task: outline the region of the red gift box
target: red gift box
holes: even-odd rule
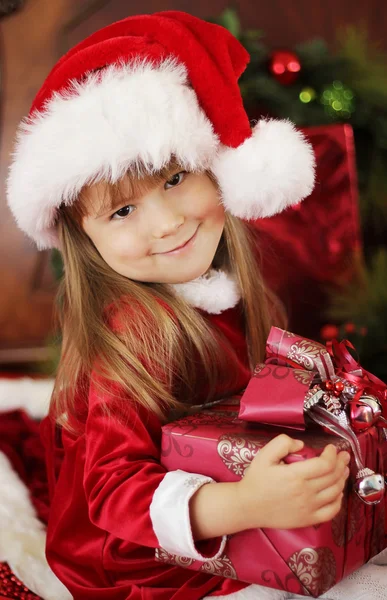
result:
[[[346,420],[344,437],[334,435],[310,422],[306,431],[305,414],[305,400],[315,399],[316,389],[326,405],[325,411],[329,416],[333,401],[333,415],[345,410],[364,393],[374,395],[385,410],[386,385],[361,367],[348,351],[348,344],[333,342],[331,348],[273,326],[270,332],[266,348],[267,362],[258,365],[242,397],[216,403],[200,413],[192,414],[163,427],[162,461],[169,471],[178,469],[209,476],[220,482],[240,480],[258,451],[284,428],[291,434],[292,429],[298,429],[296,438],[304,440],[304,449],[298,454],[287,457],[286,462],[318,456],[329,442],[338,448],[356,452],[358,458],[351,461],[352,475],[347,484],[340,513],[330,522],[317,526],[290,530],[270,529],[253,529],[230,536],[224,556],[218,560],[202,562],[171,555],[161,549],[157,554],[159,560],[207,572],[305,595],[319,596],[386,547],[385,528],[385,511],[386,497],[372,489],[360,498],[352,481],[357,478],[357,484],[365,477],[380,477],[387,457],[387,440],[377,422],[366,424],[357,437]],[[363,458],[369,472],[361,466],[359,472],[359,455]],[[332,397],[326,391],[333,388]]]
[[[322,325],[326,325],[325,310],[330,300],[328,290],[341,291],[355,275],[355,266],[362,251],[361,241],[354,139],[350,124],[333,124],[308,128],[303,130],[313,147],[316,159],[316,182],[312,194],[301,203],[270,218],[259,219],[254,224],[259,233],[259,243],[261,250],[264,275],[269,287],[277,293],[285,305],[289,320],[289,327],[310,338],[318,339]]]
[[[300,594],[317,597],[362,565],[385,547],[384,519],[385,502],[371,506],[364,505],[348,483],[340,513],[330,522],[316,526],[291,530],[269,529],[254,529],[241,532],[230,536],[223,557],[214,561],[199,562],[189,558],[174,556],[161,549],[157,551],[157,558],[162,561],[213,574]],[[196,414],[190,415],[163,427],[162,446],[162,463],[169,470],[181,469],[185,471],[209,476],[219,482],[240,480],[256,453],[270,440],[278,434],[278,428],[245,422],[238,418],[239,399],[232,399]],[[292,456],[290,460],[318,456],[328,443],[332,443],[339,449],[350,449],[344,440],[316,429],[312,431],[297,432],[297,439],[303,439],[305,446],[300,455]],[[381,469],[383,458],[387,453],[387,443],[381,446],[376,428],[372,427],[358,436],[362,453],[367,459],[367,466],[377,471]]]

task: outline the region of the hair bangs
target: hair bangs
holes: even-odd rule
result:
[[[156,171],[144,164],[136,164],[129,168],[124,176],[118,182],[110,183],[106,181],[95,182],[84,187],[81,191],[76,201],[70,206],[66,208],[80,225],[84,218],[92,216],[97,218],[108,213],[134,202],[156,187],[167,181],[174,175],[184,169],[173,157],[169,163],[162,168]],[[91,195],[91,189],[94,189]]]

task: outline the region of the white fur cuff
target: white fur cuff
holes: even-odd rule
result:
[[[189,501],[194,494],[202,485],[214,482],[211,478],[178,470],[167,473],[155,492],[150,508],[150,514],[154,530],[160,546],[170,553],[200,561],[215,560],[223,554],[228,536],[223,536],[219,549],[214,556],[210,557],[201,555],[196,549],[192,534],[189,511]]]

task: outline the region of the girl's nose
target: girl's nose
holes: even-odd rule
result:
[[[161,202],[156,209],[153,206],[152,223],[152,236],[155,238],[162,238],[175,233],[184,222],[184,217],[178,210],[177,212],[167,205],[167,202]]]

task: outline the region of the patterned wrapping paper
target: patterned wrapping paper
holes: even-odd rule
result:
[[[385,547],[384,524],[385,503],[368,507],[361,502],[356,494],[347,486],[341,511],[331,522],[312,527],[289,530],[255,529],[242,532],[229,537],[225,553],[219,560],[202,562],[172,555],[160,549],[156,553],[158,560],[222,576],[314,597],[321,595],[344,577],[358,568]],[[232,399],[200,413],[191,415],[164,426],[162,441],[162,462],[168,470],[180,469],[213,477],[215,481],[236,481],[240,479],[256,454],[267,442],[279,433],[279,428],[255,425],[238,419],[239,399]],[[326,444],[332,443],[339,449],[348,448],[345,441],[316,429],[312,431],[298,431],[296,437],[305,441],[305,448],[302,452],[303,458],[319,455]],[[379,471],[383,460],[382,449],[387,456],[387,448],[381,449],[375,427],[359,435],[359,441],[368,465]]]
[[[334,371],[331,358],[325,346],[317,342],[277,327],[272,327],[269,334],[266,344],[266,356],[269,361],[280,364],[284,363],[296,368],[302,368],[308,371],[314,371],[320,373],[326,379],[334,375]]]

